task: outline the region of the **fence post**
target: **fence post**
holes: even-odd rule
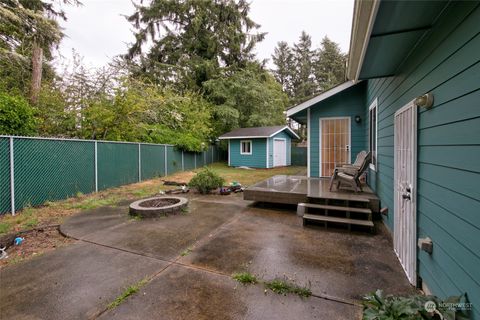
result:
[[[142,144],[138,143],[138,181],[140,182],[142,181],[141,174],[141,145]]]
[[[14,156],[13,151],[14,153],[14,147],[13,136],[9,138],[10,168],[10,183],[11,209],[11,213],[13,217],[15,214],[15,193],[14,172]]]
[[[212,164],[214,161],[214,148],[215,147],[211,146],[211,156]]]
[[[196,158],[197,152],[195,152],[194,155],[194,166],[196,170],[197,168],[197,163]]]
[[[182,164],[182,171],[184,171],[184,152],[182,149],[182,160],[181,158]]]
[[[95,180],[95,192],[98,192],[98,148],[97,141],[95,141],[94,144],[94,162]]]
[[[169,175],[168,174],[168,165],[167,150],[167,145],[164,145],[164,150],[165,150],[164,155],[164,159],[165,171],[164,169],[165,173],[165,176]]]

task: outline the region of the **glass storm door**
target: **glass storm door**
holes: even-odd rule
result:
[[[324,177],[331,176],[336,166],[342,164],[350,163],[350,138],[351,140],[350,131],[350,117],[343,117],[341,118],[321,118],[320,121],[320,176]]]

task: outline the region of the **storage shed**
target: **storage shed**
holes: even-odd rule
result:
[[[220,140],[228,140],[228,165],[234,167],[245,166],[255,168],[270,168],[282,166],[287,166],[291,165],[291,139],[299,139],[299,137],[292,129],[285,125],[281,126],[255,127],[237,129],[230,132],[226,133],[219,137]]]

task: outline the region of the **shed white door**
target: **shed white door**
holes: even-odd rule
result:
[[[284,139],[274,139],[273,152],[273,163],[274,167],[281,166],[285,166],[287,165],[286,156],[286,140]]]
[[[416,169],[417,129],[417,110],[415,104],[411,103],[395,112],[394,135],[394,248],[397,255],[411,284],[416,286],[416,241],[417,237],[416,208]]]

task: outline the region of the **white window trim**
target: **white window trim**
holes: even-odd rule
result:
[[[370,163],[368,167],[374,171],[377,171],[378,153],[378,98],[375,98],[374,100],[369,107],[369,111],[368,115],[369,119],[369,131],[368,135],[369,145],[369,149],[370,151],[371,142],[371,138],[370,133],[372,124],[370,120],[370,113],[373,108],[375,108],[375,156],[373,159],[373,154],[372,157],[373,160],[374,158],[375,163]]]
[[[240,143],[240,154],[243,155],[252,155],[252,149],[253,147],[252,140],[241,140]],[[250,151],[249,153],[243,152],[242,151],[242,144],[248,142],[250,145]]]

